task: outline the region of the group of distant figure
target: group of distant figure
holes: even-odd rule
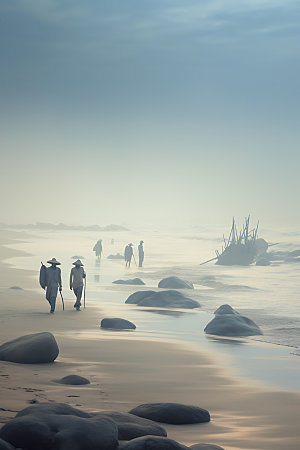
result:
[[[134,244],[131,243],[127,244],[124,251],[125,267],[130,267],[132,258],[133,258],[136,263],[135,258],[133,250],[133,245]],[[94,245],[93,250],[95,253],[97,259],[99,262],[102,256],[103,252],[102,240],[98,240],[96,244]],[[138,246],[138,250],[139,262],[138,267],[142,267],[143,266],[144,258],[144,249],[143,247],[144,241],[141,240]],[[112,239],[112,243],[114,242]]]

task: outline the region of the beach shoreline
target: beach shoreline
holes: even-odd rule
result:
[[[55,316],[50,316],[46,302],[42,304],[43,292],[39,294],[33,289],[32,272],[11,268],[7,263],[7,259],[16,255],[15,251],[4,246],[15,238],[22,239],[22,233],[12,234],[1,231],[1,245],[0,266],[2,277],[0,285],[0,306],[1,344],[22,335],[43,331],[51,331],[56,338],[61,352],[55,363],[44,365],[28,365],[0,362],[0,423],[3,424],[31,402],[64,402],[87,411],[114,410],[125,412],[142,403],[162,401],[194,404],[210,411],[212,418],[211,423],[194,426],[166,426],[169,437],[187,445],[202,442],[214,443],[228,450],[256,449],[261,450],[279,449],[294,450],[299,448],[299,434],[297,416],[300,405],[299,393],[280,391],[238,378],[228,369],[224,375],[216,359],[205,350],[197,350],[191,345],[145,339],[141,340],[112,336],[100,330],[100,321],[106,313],[93,305],[80,313],[80,321],[77,313],[68,307],[63,313],[59,304]],[[90,378],[91,384],[87,386],[62,386],[52,380],[73,373]],[[99,330],[99,336],[91,340],[79,331],[90,329]],[[68,306],[74,301],[70,292],[66,299]],[[21,286],[23,290],[9,289],[10,286]]]

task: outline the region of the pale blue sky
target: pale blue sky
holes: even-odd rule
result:
[[[300,6],[298,1],[280,0],[211,1],[175,0],[87,0],[83,1],[37,0],[2,0],[0,4],[0,95],[1,148],[2,160],[0,172],[3,187],[0,196],[4,222],[62,221],[72,223],[200,223],[229,222],[232,215],[244,217],[249,212],[266,224],[277,221],[284,225],[295,226],[299,224],[299,152]]]

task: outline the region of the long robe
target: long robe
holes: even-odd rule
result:
[[[46,298],[49,302],[51,298],[55,298],[56,300],[58,288],[62,286],[61,275],[61,270],[59,267],[55,266],[55,267],[51,266],[46,269],[46,287],[47,285],[46,294]]]

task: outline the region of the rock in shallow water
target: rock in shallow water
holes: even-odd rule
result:
[[[175,276],[171,276],[173,277],[168,277],[163,279],[158,283],[158,287],[160,288],[175,289],[194,289],[194,288],[193,284],[187,281],[182,279]]]
[[[192,299],[185,297],[182,293],[175,290],[168,290],[166,291],[157,292],[151,291],[140,291],[133,294],[129,296],[125,303],[133,304],[137,304],[138,306],[155,307],[178,308],[185,308],[190,309],[197,308],[201,306],[198,302]]]
[[[135,279],[122,280],[118,280],[111,282],[114,284],[134,285],[145,285],[145,283],[139,278],[133,278]]]
[[[131,410],[129,413],[152,420],[159,422],[173,424],[177,425],[188,424],[201,423],[210,421],[210,415],[208,411],[199,407],[195,406],[186,405],[175,403],[150,403],[148,404],[143,404]]]
[[[47,332],[38,333],[22,336],[12,341],[7,342],[0,346],[0,360],[26,364],[50,363],[56,359],[59,353],[59,349],[56,341],[53,335]]]
[[[73,385],[83,385],[90,384],[90,381],[86,378],[76,375],[70,375],[63,377],[64,378],[53,380],[56,382],[60,384]]]
[[[123,446],[122,444],[122,450],[187,450],[187,447],[171,439],[163,437],[149,436],[145,436],[132,440]]]
[[[189,447],[190,449],[195,450],[223,450],[225,449],[221,447],[216,445],[203,443],[198,443],[200,444],[195,444]]]
[[[101,328],[110,329],[119,329],[117,330],[126,329],[136,329],[136,325],[131,322],[125,319],[119,318],[103,318],[101,322]]]

